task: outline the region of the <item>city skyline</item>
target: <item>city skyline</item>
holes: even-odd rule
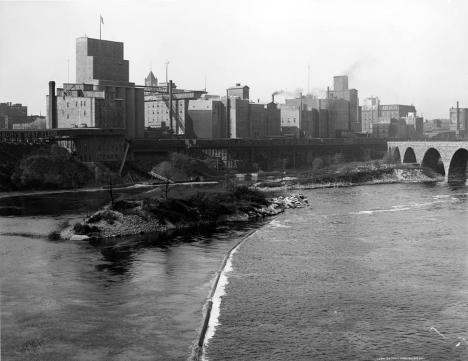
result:
[[[76,38],[85,36],[99,39],[100,19],[102,15],[102,39],[124,42],[124,58],[130,62],[130,81],[142,86],[151,68],[158,81],[165,81],[167,60],[169,77],[182,89],[203,89],[206,83],[209,94],[224,95],[227,88],[237,83],[249,86],[252,101],[270,102],[272,92],[283,91],[283,96],[277,96],[275,101],[284,102],[285,95],[292,97],[301,91],[322,97],[336,75],[349,75],[349,87],[358,89],[360,102],[371,96],[378,96],[383,104],[413,104],[426,119],[448,118],[448,109],[460,101],[460,107],[468,107],[468,71],[463,60],[468,54],[468,5],[461,1],[376,1],[362,0],[351,2],[335,1],[289,2],[232,1],[188,3],[183,1],[105,2],[72,1],[52,2],[0,2],[0,54],[1,102],[21,103],[28,106],[28,114],[45,114],[47,89],[50,79],[59,84],[75,81]]]

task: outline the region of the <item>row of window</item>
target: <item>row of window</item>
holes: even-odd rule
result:
[[[86,116],[86,112],[85,110],[83,116]],[[67,114],[67,119],[69,119],[69,114]],[[63,114],[63,113],[62,112],[62,114]]]
[[[86,106],[86,101],[80,101],[80,106]],[[76,107],[78,107],[78,101],[76,101],[75,104]],[[69,108],[69,102],[67,102],[67,108]]]

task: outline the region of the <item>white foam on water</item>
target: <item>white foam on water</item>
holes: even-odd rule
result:
[[[290,228],[290,226],[285,225],[276,220],[274,220],[268,224],[267,227],[273,227],[286,228]]]
[[[390,209],[373,210],[369,210],[356,212],[350,212],[350,214],[357,214],[355,215],[364,214],[370,214],[386,212],[394,212],[408,210],[416,208],[419,208],[432,205],[439,203],[456,202],[460,201],[459,200],[458,198],[451,198],[448,200],[441,200],[438,198],[442,198],[451,197],[450,195],[446,196],[442,196],[434,196],[435,200],[430,202],[422,203],[415,203],[404,205],[398,205],[394,206]]]
[[[387,212],[394,212],[407,210],[411,209],[411,207],[395,206],[397,208],[382,210],[364,211],[355,212],[351,212],[351,214],[369,214]]]
[[[228,259],[224,268],[221,273],[216,289],[212,299],[212,306],[210,318],[204,342],[205,347],[216,332],[216,328],[219,324],[220,309],[222,298],[225,294],[225,288],[228,283],[228,274],[232,269],[232,258],[235,253],[238,249],[234,249]],[[207,361],[206,357],[201,359]]]

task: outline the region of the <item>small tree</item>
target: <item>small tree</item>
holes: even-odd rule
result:
[[[166,178],[165,185],[165,196],[166,200],[168,198],[168,194],[171,189],[170,188],[170,183],[173,183],[171,179],[171,174],[167,171],[163,172],[165,173],[164,177]]]
[[[385,164],[393,164],[395,163],[395,159],[394,154],[390,152],[386,152],[383,157],[382,162]]]
[[[340,153],[336,153],[333,158],[333,163],[336,164],[341,164],[345,162],[344,156]]]
[[[83,200],[82,204],[83,206],[83,210],[84,210],[86,214],[86,218],[84,218],[85,221],[85,219],[90,217],[94,208],[95,208],[95,202],[92,200]]]
[[[111,204],[113,208],[114,206],[114,202],[115,204],[113,194],[112,180],[110,177],[109,181],[109,185],[108,190],[111,200]]]
[[[320,158],[315,158],[312,163],[313,170],[317,170],[322,168],[323,166],[323,160]]]

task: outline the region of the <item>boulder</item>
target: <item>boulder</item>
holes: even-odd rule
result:
[[[82,241],[89,240],[90,238],[89,236],[85,235],[74,235],[69,239],[72,241]]]

